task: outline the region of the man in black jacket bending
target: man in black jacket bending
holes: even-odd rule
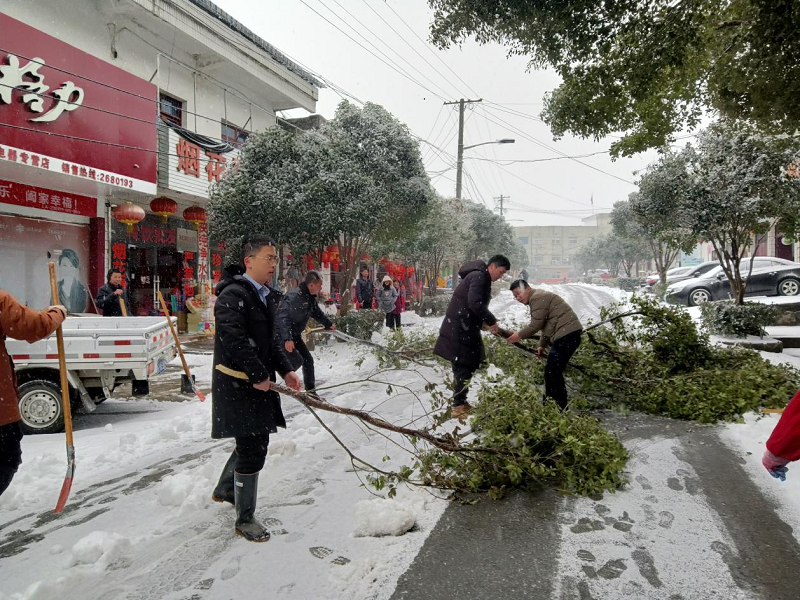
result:
[[[472,261],[463,265],[458,274],[462,279],[456,288],[447,310],[434,350],[435,354],[451,362],[454,376],[454,393],[451,416],[464,421],[473,407],[466,401],[469,381],[486,357],[481,335],[481,330],[484,322],[494,334],[498,331],[497,320],[488,308],[491,298],[491,283],[501,278],[510,267],[510,261],[505,256],[497,255],[490,259],[488,265],[481,260]]]
[[[212,376],[212,437],[216,439],[235,437],[236,447],[225,467],[211,498],[217,502],[227,501],[236,505],[235,533],[250,541],[261,542],[270,539],[270,534],[254,516],[256,506],[258,475],[265,462],[270,434],[277,432],[277,426],[286,427],[278,393],[270,389],[277,370],[291,389],[300,390],[300,382],[288,361],[274,330],[275,316],[281,294],[265,285],[272,277],[278,260],[274,244],[266,238],[254,238],[244,242],[242,252],[244,267],[233,265],[226,268],[222,280],[216,287],[214,365]]]
[[[122,286],[123,275],[119,269],[110,269],[107,275],[107,283],[98,290],[96,303],[98,308],[102,309],[104,316],[111,316],[118,317],[123,316],[120,300],[123,299],[128,307],[126,291]]]
[[[276,317],[276,327],[279,338],[289,356],[289,360],[296,369],[302,365],[305,390],[312,392],[316,388],[313,357],[302,339],[301,335],[305,328],[310,317],[326,329],[330,330],[336,328],[320,308],[317,302],[317,296],[320,292],[323,284],[321,275],[316,271],[309,271],[299,286],[287,294],[280,305]]]

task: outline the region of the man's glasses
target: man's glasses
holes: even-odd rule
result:
[[[278,256],[276,255],[269,255],[265,256],[251,255],[252,258],[256,258],[268,261],[268,262],[275,263],[275,265],[278,261]]]

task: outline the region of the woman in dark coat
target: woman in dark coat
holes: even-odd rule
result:
[[[488,265],[479,259],[462,265],[459,275],[462,279],[456,289],[446,312],[434,350],[435,354],[451,362],[455,381],[452,416],[460,419],[465,418],[471,410],[471,405],[466,401],[469,380],[485,358],[485,352],[481,336],[481,330],[484,323],[494,332],[498,331],[497,320],[488,308],[491,298],[491,283],[501,278],[510,267],[510,261],[501,254],[491,258]]]
[[[270,433],[275,433],[278,427],[286,427],[278,393],[270,390],[270,383],[276,380],[276,370],[280,373],[289,387],[300,390],[300,382],[288,361],[274,332],[275,315],[281,294],[265,285],[274,272],[277,259],[274,246],[269,240],[257,239],[243,244],[244,268],[236,265],[225,268],[223,280],[217,285],[215,311],[216,328],[212,380],[212,437],[216,439],[235,437],[236,448],[227,463],[212,496],[213,501],[234,503],[237,514],[235,533],[250,541],[268,541],[270,534],[254,517],[256,504],[258,475],[265,462]]]

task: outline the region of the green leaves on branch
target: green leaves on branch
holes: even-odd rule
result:
[[[554,68],[563,82],[546,97],[543,117],[557,137],[568,133],[596,140],[621,131],[626,134],[611,146],[613,155],[631,155],[649,148],[661,148],[674,140],[677,132],[697,126],[704,111],[710,110],[728,118],[749,121],[773,133],[794,134],[800,127],[800,22],[791,2],[751,0],[613,1],[580,0],[537,2],[526,0],[428,0],[434,11],[431,40],[442,49],[474,37],[481,43],[497,42],[506,46],[511,54],[529,57],[531,68]]]

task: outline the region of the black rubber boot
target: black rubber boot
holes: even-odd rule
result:
[[[5,465],[0,465],[0,496],[7,489],[11,482],[18,468],[13,468],[9,466]]]
[[[236,450],[234,450],[228,460],[222,472],[217,485],[212,494],[212,500],[215,502],[227,502],[235,506],[234,481],[234,474],[236,458],[237,458]]]
[[[234,476],[234,482],[235,504],[237,516],[235,527],[235,533],[249,541],[258,542],[267,542],[270,538],[270,533],[254,516],[257,501],[258,473],[247,475],[236,472]]]

